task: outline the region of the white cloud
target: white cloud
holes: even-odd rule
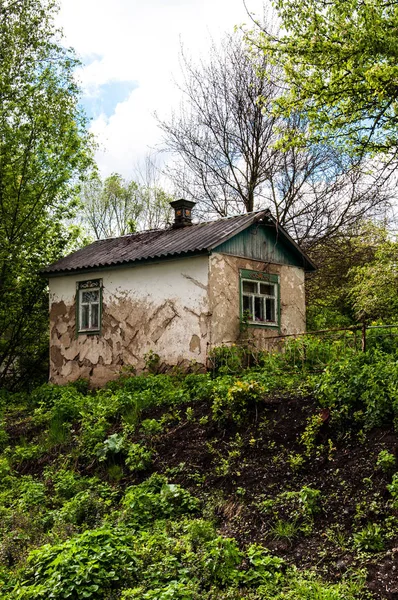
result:
[[[182,42],[192,56],[205,55],[210,43],[210,37],[218,38],[238,24],[249,21],[242,0],[111,0],[61,0],[59,23],[63,27],[68,45],[73,46],[82,59],[91,57],[78,74],[86,96],[96,97],[101,93],[100,86],[113,81],[133,81],[138,86],[122,101],[117,104],[111,116],[100,115],[92,124],[91,129],[96,135],[102,149],[97,154],[97,161],[104,175],[117,171],[128,177],[134,164],[144,156],[148,148],[155,146],[159,142],[161,135],[153,115],[155,111],[164,117],[179,103],[179,93],[172,82],[179,74],[179,49]],[[250,11],[262,13],[262,0],[247,0]]]

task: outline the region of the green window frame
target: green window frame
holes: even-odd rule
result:
[[[240,269],[240,312],[241,320],[246,322],[253,327],[260,327],[280,329],[280,284],[279,275],[244,269]]]
[[[76,312],[77,334],[84,334],[88,335],[101,333],[102,311],[102,279],[89,280],[77,282],[76,303]]]

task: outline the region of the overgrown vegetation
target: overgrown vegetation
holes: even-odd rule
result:
[[[90,391],[84,381],[64,387],[44,385],[29,393],[1,393],[0,462],[0,594],[5,600],[43,598],[237,599],[329,600],[394,597],[390,591],[398,584],[396,572],[388,568],[395,556],[398,534],[398,485],[395,455],[397,438],[393,427],[397,410],[397,352],[391,347],[388,353],[377,347],[362,355],[350,350],[319,372],[319,340],[295,346],[304,353],[299,370],[291,352],[262,356],[255,368],[242,368],[243,352],[236,348],[236,373],[232,373],[224,349],[216,350],[217,368],[213,374],[142,375],[122,378],[97,391]]]

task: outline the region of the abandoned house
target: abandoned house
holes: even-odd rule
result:
[[[167,229],[151,230],[97,241],[75,252],[44,269],[43,274],[49,278],[50,302],[50,381],[61,384],[87,377],[93,386],[99,386],[118,376],[123,366],[130,365],[139,370],[145,365],[145,355],[152,350],[165,365],[188,365],[193,361],[205,367],[209,349],[239,340],[243,320],[258,345],[271,335],[299,333],[305,330],[305,306],[304,273],[315,269],[312,262],[276,221],[268,209],[205,223],[191,224],[191,213],[194,203],[182,199],[172,203],[175,213],[174,224]]]

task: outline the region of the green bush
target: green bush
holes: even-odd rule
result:
[[[73,471],[65,469],[54,470],[50,468],[51,469],[46,469],[45,474],[47,480],[51,481],[57,498],[60,501],[68,500],[74,496],[84,488],[84,478],[81,477]]]
[[[127,520],[141,527],[154,520],[196,512],[199,507],[199,501],[178,485],[169,484],[165,477],[155,474],[142,483],[127,489],[121,504],[125,510],[124,515]]]
[[[78,600],[86,598],[93,599],[103,599],[107,591],[128,586],[129,582],[135,581],[139,563],[135,554],[131,548],[131,535],[122,530],[110,530],[105,528],[85,532],[65,542],[54,546],[46,545],[41,548],[30,553],[27,568],[22,571],[21,581],[13,592],[13,599],[36,600],[51,598],[55,600],[63,600],[68,597]]]
[[[377,465],[382,471],[386,473],[391,472],[394,468],[396,464],[396,461],[395,456],[386,450],[382,450],[379,454],[377,460]]]
[[[246,552],[249,564],[248,570],[244,573],[243,577],[245,582],[251,585],[274,584],[279,584],[282,580],[286,565],[283,559],[271,555],[268,550],[256,544],[252,544],[248,548]]]
[[[141,422],[141,430],[145,436],[152,437],[162,432],[163,428],[163,426],[162,422],[155,419],[146,419]]]
[[[102,518],[109,509],[111,502],[100,497],[95,490],[86,490],[77,493],[74,497],[65,502],[61,508],[54,515],[56,522],[68,523],[78,526],[84,525],[91,528],[100,524]]]
[[[127,456],[125,462],[130,471],[134,472],[139,471],[144,471],[151,465],[152,459],[152,452],[145,447],[137,443],[129,445]]]
[[[247,367],[247,352],[245,346],[234,345],[228,346],[223,345],[212,348],[209,352],[208,357],[214,373],[218,375],[227,374],[236,374],[241,373],[244,368]]]
[[[214,387],[214,397],[212,405],[212,415],[214,420],[223,423],[230,421],[237,423],[241,423],[248,413],[249,409],[254,409],[256,404],[263,394],[265,389],[254,379],[250,381],[240,380],[237,381],[228,377],[218,379]]]
[[[0,457],[0,486],[2,485],[3,481],[10,473],[11,472],[11,468],[8,459],[5,457]]]
[[[3,417],[3,416],[0,411],[0,451],[4,449],[9,441],[9,437],[5,429],[5,423]]]
[[[30,396],[30,401],[32,405],[38,407],[35,413],[36,418],[40,419],[40,415],[47,414],[50,419],[57,419],[63,422],[70,421],[78,418],[86,401],[85,395],[81,393],[79,385],[69,384],[65,386],[59,386],[51,384],[44,384],[32,392]]]
[[[332,421],[341,429],[349,430],[355,427],[369,429],[391,423],[398,413],[398,359],[393,355],[385,354],[376,349],[365,353],[359,353],[335,362],[328,366],[323,374],[319,379],[316,394],[321,405],[332,409],[331,413]]]
[[[42,445],[30,443],[32,444],[25,443],[24,445],[18,445],[13,448],[8,447],[6,453],[10,458],[10,459],[13,464],[19,464],[25,461],[35,460],[39,458],[46,453],[46,449]]]
[[[392,497],[392,501],[393,507],[394,509],[398,509],[398,473],[394,473],[391,484],[387,485],[387,489],[390,493]]]

